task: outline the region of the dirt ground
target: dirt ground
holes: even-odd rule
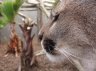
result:
[[[6,53],[7,47],[4,43],[3,46],[1,43],[0,46],[0,71],[17,71],[18,66],[19,62],[19,58],[14,56],[14,55],[11,54],[6,57],[4,57],[5,53]],[[37,66],[31,67],[33,68],[29,70],[31,71],[68,71],[64,69],[69,66],[65,65],[58,65],[49,61],[45,55],[41,55],[43,56],[38,56],[37,59],[38,63]],[[36,42],[33,42],[34,50],[36,51],[41,49],[41,46],[34,40],[32,40]],[[77,70],[73,70],[71,71],[75,71]],[[70,66],[69,69],[71,70]]]

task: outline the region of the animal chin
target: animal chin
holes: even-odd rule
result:
[[[65,58],[62,54],[60,54],[56,55],[58,54],[54,55],[49,53],[45,51],[46,55],[50,61],[57,63],[59,63],[63,62]]]

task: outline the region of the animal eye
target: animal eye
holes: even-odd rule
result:
[[[60,14],[57,13],[57,15],[56,13],[54,17],[53,15],[53,22],[57,21],[59,17]]]

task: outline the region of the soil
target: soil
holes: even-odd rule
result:
[[[19,63],[19,57],[16,57],[12,54],[11,54],[6,57],[4,57],[5,54],[7,50],[7,48],[6,44],[0,44],[0,71],[17,71],[17,70]],[[31,71],[68,71],[64,69],[69,66],[65,65],[58,65],[49,61],[45,55],[40,55],[42,56],[39,56],[36,58],[38,62],[38,64],[37,65],[32,67],[30,70]],[[33,47],[34,45],[33,49],[34,47],[34,51],[37,51],[41,49],[40,43],[39,45],[37,42],[38,41],[32,40],[36,42],[33,42]],[[73,70],[71,71],[75,71],[77,70]],[[69,69],[71,69],[70,67]]]

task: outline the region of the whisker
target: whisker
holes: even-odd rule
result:
[[[84,59],[82,58],[81,58],[68,52],[66,51],[65,51],[68,55],[72,56],[78,59]]]
[[[55,49],[60,51],[58,52],[62,52],[63,51],[67,54],[74,57],[75,58],[80,59],[84,59],[77,56],[70,53],[63,49],[61,50],[58,48]]]
[[[66,52],[67,51],[62,50],[64,51],[60,51],[59,49],[59,52],[63,52],[62,53],[69,61],[71,63],[75,66],[71,58],[70,57]]]
[[[75,59],[76,60],[72,59],[73,58],[69,55],[68,57],[68,52],[64,50],[63,51],[64,53],[62,54],[66,54],[68,60],[75,66],[79,69],[81,70],[79,71],[84,71],[84,70],[81,64]],[[62,52],[62,51],[61,50],[61,52]],[[70,53],[69,52],[69,54],[70,54]],[[80,59],[81,59],[81,58],[80,57]],[[79,65],[78,66],[78,64],[79,64]]]

